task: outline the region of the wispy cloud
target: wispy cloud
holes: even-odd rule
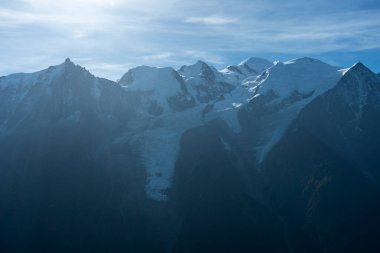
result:
[[[207,61],[220,67],[235,60],[237,56],[244,58],[250,55],[258,55],[271,57],[276,54],[299,55],[315,55],[330,52],[355,52],[366,50],[380,49],[380,3],[375,0],[360,0],[347,2],[343,5],[333,1],[324,0],[313,2],[297,0],[284,1],[278,0],[269,1],[261,0],[237,0],[233,2],[218,0],[201,1],[179,0],[68,0],[64,1],[38,0],[2,0],[0,4],[0,76],[14,72],[36,70],[62,61],[67,57],[82,59],[77,61],[98,75],[103,75],[113,79],[118,78],[130,67],[142,64],[163,66],[167,64],[177,68],[183,64],[189,64],[199,59]]]
[[[237,23],[239,20],[235,18],[224,17],[220,16],[207,16],[205,17],[190,17],[186,19],[185,20],[186,23],[192,23],[210,25],[223,25]]]
[[[193,50],[186,50],[185,52],[184,50],[183,57],[185,58],[189,58],[194,60],[202,60],[213,64],[217,64],[220,65],[224,63],[224,61],[221,55],[215,54],[212,53],[212,52]]]
[[[173,57],[174,55],[173,53],[167,52],[162,52],[164,53],[160,53],[151,55],[144,56],[143,59],[148,61],[153,60],[166,60]]]

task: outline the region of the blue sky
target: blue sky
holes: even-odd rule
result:
[[[329,63],[345,67],[361,61],[376,72],[380,72],[380,1],[376,0],[335,1],[331,0],[312,1],[254,0],[114,0],[0,0],[0,76],[16,72],[30,72],[63,62],[68,56],[75,62],[85,67],[97,75],[113,79],[117,79],[130,68],[138,65],[169,66],[178,67],[185,64],[190,64],[200,59],[220,68],[230,64],[235,64],[248,57],[255,56],[281,61],[306,56],[318,58]]]

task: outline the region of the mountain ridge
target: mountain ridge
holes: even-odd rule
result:
[[[318,60],[306,57],[283,62],[272,63],[264,59],[251,57],[240,63],[237,67],[249,66],[252,70],[254,66],[268,67],[263,72],[253,71],[241,71],[238,78],[231,78],[231,70],[218,71],[204,62],[199,61],[192,65],[181,67],[178,71],[169,67],[162,68],[143,66],[133,68],[126,72],[118,83],[95,77],[89,71],[75,64],[68,58],[61,64],[29,75],[46,78],[45,84],[54,83],[57,78],[63,84],[69,85],[54,96],[47,88],[46,98],[28,102],[20,98],[20,103],[33,105],[34,101],[48,101],[52,99],[63,102],[57,107],[67,112],[56,119],[56,122],[77,121],[82,118],[84,112],[96,115],[94,108],[98,108],[98,100],[103,97],[103,91],[114,89],[120,98],[116,100],[108,95],[103,103],[114,103],[120,108],[112,106],[112,111],[105,109],[105,115],[100,117],[102,124],[118,126],[122,132],[134,133],[133,142],[138,142],[141,147],[141,157],[148,173],[148,185],[154,184],[154,192],[166,192],[171,186],[171,178],[173,173],[181,135],[186,130],[220,118],[237,134],[247,130],[252,151],[257,163],[263,162],[267,154],[282,137],[289,126],[301,110],[317,97],[333,87],[345,73],[350,73],[349,69],[343,69],[329,65]],[[82,105],[76,110],[67,107],[70,100],[66,100],[74,94],[83,95],[79,100]],[[77,86],[70,86],[78,81],[64,81],[77,75],[81,79]],[[4,113],[2,127],[4,131],[10,123],[5,121],[8,114]],[[23,116],[17,116],[14,124],[18,125]],[[79,93],[72,92],[76,87],[85,89]],[[0,86],[7,81],[7,76],[0,79]],[[363,64],[359,63],[350,68],[361,68]],[[8,111],[15,105],[10,105],[3,110]],[[261,123],[254,123],[256,118],[261,118]],[[50,112],[56,117],[59,112]],[[123,110],[126,115],[119,115]],[[47,113],[39,112],[40,116]],[[169,160],[162,157],[172,157]],[[36,122],[36,126],[43,124]],[[64,90],[67,95],[61,94]],[[158,199],[167,199],[162,196]]]
[[[379,247],[380,211],[380,157],[380,79],[361,63],[344,69],[308,57],[282,62],[271,62],[251,57],[240,64],[219,71],[202,61],[179,69],[142,66],[129,70],[118,83],[97,77],[68,59],[63,63],[32,74],[16,74],[0,78],[0,195],[0,234],[0,243],[4,252],[163,252],[311,252],[315,253],[356,252],[377,252]],[[262,63],[266,69],[253,67]]]

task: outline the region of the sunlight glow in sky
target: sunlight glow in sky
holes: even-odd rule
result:
[[[130,68],[142,64],[156,66],[172,66],[176,68],[184,64],[190,64],[199,59],[221,68],[229,64],[235,64],[250,56],[258,56],[273,60],[285,60],[304,56],[315,57],[338,66],[349,66],[360,60],[376,72],[380,72],[380,2],[376,0],[337,1],[325,0],[315,2],[299,0],[286,1],[280,0],[237,0],[233,1],[201,0],[61,0],[0,0],[0,76],[16,72],[30,72],[58,64],[68,57],[97,75],[116,80]]]

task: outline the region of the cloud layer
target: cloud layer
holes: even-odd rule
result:
[[[365,0],[338,2],[324,0],[313,3],[298,0],[288,1],[275,0],[271,1],[257,0],[216,1],[164,0],[159,1],[139,0],[69,0],[61,1],[39,0],[3,0],[0,4],[0,53],[2,57],[0,63],[0,75],[23,71],[34,71],[63,61],[66,57],[70,57],[96,74],[117,80],[128,68],[141,64],[178,67],[183,64],[189,64],[199,59],[207,61],[220,67],[228,63],[236,63],[243,58],[255,55],[268,58],[272,60],[306,55],[318,57],[340,65],[347,65],[357,60],[361,60],[368,64],[376,71],[380,71],[380,61],[375,59],[373,55],[380,53],[380,2]]]

